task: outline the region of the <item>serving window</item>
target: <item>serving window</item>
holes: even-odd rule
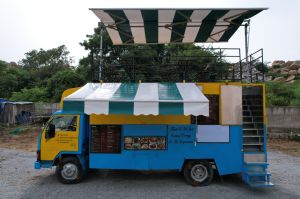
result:
[[[127,150],[165,150],[166,148],[166,137],[162,136],[139,136],[125,136],[124,139],[124,149]]]
[[[192,116],[192,124],[205,125],[219,125],[219,95],[205,95],[209,101],[209,115],[208,117],[200,115],[201,116]]]

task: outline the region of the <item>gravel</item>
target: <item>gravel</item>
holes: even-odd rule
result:
[[[250,188],[242,182],[239,175],[232,175],[226,176],[221,179],[215,179],[211,185],[206,187],[193,187],[187,184],[180,173],[171,172],[145,173],[133,171],[114,171],[110,170],[102,171],[94,171],[81,183],[73,185],[64,185],[59,183],[56,179],[54,168],[50,169],[34,170],[33,165],[35,158],[35,153],[14,150],[0,149],[0,199],[13,198],[53,198],[57,199],[62,198],[123,198],[149,198],[153,199],[166,198],[213,198],[228,198],[232,199],[249,198],[270,198],[274,199],[279,198],[300,198],[300,158],[293,157],[279,152],[270,152],[268,155],[272,177],[271,179],[275,186],[271,188]]]

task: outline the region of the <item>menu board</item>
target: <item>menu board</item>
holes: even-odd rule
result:
[[[91,149],[90,147],[92,153],[120,153],[121,151],[121,146],[120,142],[121,138],[120,137],[121,127],[117,125],[95,125],[91,126],[91,137],[90,141],[91,145]]]
[[[142,137],[132,136],[128,136],[124,138],[124,149],[129,150],[165,150],[166,148],[166,137],[160,136]]]

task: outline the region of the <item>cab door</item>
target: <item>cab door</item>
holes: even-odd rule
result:
[[[51,161],[61,152],[74,152],[78,151],[79,139],[79,115],[54,115],[49,121],[42,134],[41,143],[41,160],[47,160]]]

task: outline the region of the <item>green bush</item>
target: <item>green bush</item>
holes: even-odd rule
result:
[[[272,67],[273,69],[277,69],[283,67],[280,65],[273,65]]]
[[[25,88],[18,92],[13,92],[13,93],[10,99],[12,101],[22,101],[39,102],[45,102],[49,101],[49,95],[46,88],[33,87],[35,88],[27,89]]]
[[[266,88],[267,106],[300,106],[300,81],[294,81],[296,82],[292,84],[288,84],[283,82],[267,82],[266,84]]]
[[[300,141],[300,134],[295,134],[293,135],[289,135],[288,138],[289,140],[296,141]]]
[[[63,70],[65,71],[60,71],[58,72],[49,79],[48,78],[47,89],[48,93],[51,95],[50,100],[54,102],[59,102],[62,94],[64,90],[74,87],[83,86],[85,82],[83,78],[80,74],[78,74],[72,70]]]

